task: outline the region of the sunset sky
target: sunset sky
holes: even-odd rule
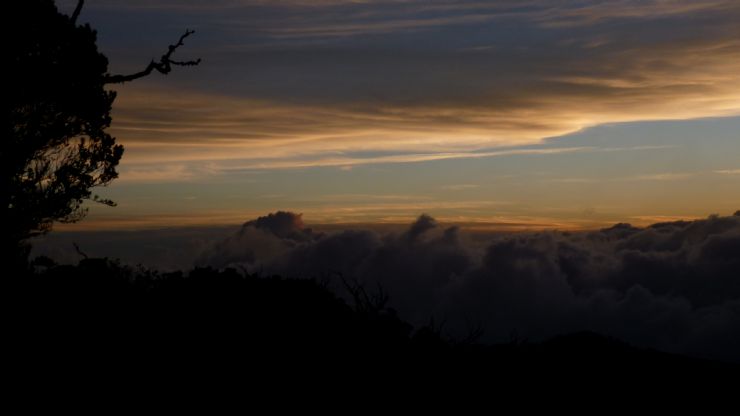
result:
[[[92,205],[88,219],[61,229],[131,229],[162,226],[236,224],[279,209],[299,212],[310,223],[355,223],[406,222],[425,212],[442,221],[512,229],[595,228],[622,221],[640,225],[668,219],[705,217],[711,213],[730,214],[740,209],[740,4],[735,0],[624,0],[602,1],[519,0],[483,1],[420,0],[374,1],[310,0],[118,1],[88,0],[80,20],[98,29],[100,50],[109,57],[111,73],[134,73],[159,56],[188,28],[196,31],[177,52],[177,59],[203,58],[201,65],[118,86],[111,131],[126,149],[116,182],[96,193],[119,202],[116,208]],[[77,1],[58,1],[60,10],[70,13]]]

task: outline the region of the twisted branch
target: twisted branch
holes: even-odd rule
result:
[[[184,45],[184,39],[193,34],[195,30],[187,30],[179,39],[177,43],[168,47],[168,51],[160,59],[158,63],[152,60],[144,70],[133,74],[125,75],[106,75],[104,78],[104,84],[124,83],[148,76],[155,70],[160,73],[166,75],[172,71],[172,66],[197,66],[201,61],[201,59],[186,61],[175,61],[170,58],[179,47]]]

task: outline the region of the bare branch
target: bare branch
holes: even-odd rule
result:
[[[104,83],[109,84],[129,82],[149,75],[155,70],[160,73],[166,75],[172,71],[172,66],[195,66],[201,63],[201,59],[186,61],[175,61],[170,58],[178,48],[184,45],[184,39],[196,32],[192,30],[187,30],[179,39],[177,43],[168,47],[168,51],[160,59],[158,63],[152,60],[144,70],[133,74],[125,75],[106,75],[104,78]]]
[[[79,255],[85,259],[87,259],[89,258],[87,254],[82,251],[79,246],[76,242],[74,242],[72,243],[76,251]]]
[[[84,5],[84,0],[78,0],[78,1],[77,5],[73,13],[70,18],[72,23],[76,24],[78,18],[81,12]]]

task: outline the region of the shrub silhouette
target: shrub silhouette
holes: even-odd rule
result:
[[[127,267],[108,259],[83,259],[77,266],[55,265],[46,260],[35,263],[35,272],[3,282],[4,303],[11,312],[7,337],[16,357],[32,357],[31,364],[47,367],[67,363],[95,367],[105,366],[106,371],[148,371],[165,368],[175,373],[199,374],[226,368],[245,375],[260,369],[313,367],[313,371],[330,369],[349,372],[352,377],[402,375],[409,378],[456,383],[478,373],[529,377],[533,374],[581,373],[596,376],[642,373],[659,378],[691,375],[730,374],[738,367],[639,349],[593,333],[572,334],[543,343],[514,343],[495,345],[447,340],[435,326],[415,329],[385,308],[377,309],[367,304],[351,305],[316,280],[244,275],[232,269],[220,270],[199,267],[189,272],[159,273],[148,269]],[[353,284],[353,290],[363,291]]]

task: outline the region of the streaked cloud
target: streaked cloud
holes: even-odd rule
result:
[[[130,94],[122,90],[116,113],[114,132],[127,148],[126,164],[195,161],[243,160],[240,169],[271,169],[324,166],[341,166],[347,169],[352,166],[374,163],[403,163],[450,159],[494,157],[506,155],[537,154],[589,151],[588,147],[570,148],[525,148],[546,139],[590,126],[594,122],[587,115],[588,107],[568,109],[556,105],[538,110],[503,110],[489,114],[481,109],[375,109],[366,111],[338,108],[299,106],[259,102],[221,96],[159,92],[153,91]],[[642,114],[634,114],[632,119],[674,118],[690,117],[689,113],[648,113],[646,109]],[[629,121],[626,115],[611,114],[603,117],[602,122]],[[615,143],[614,151],[623,150]],[[511,149],[512,145],[524,148]],[[646,146],[642,150],[655,148]]]
[[[170,164],[154,165],[150,164],[132,168],[128,167],[119,169],[123,174],[119,181],[126,183],[134,183],[145,182],[162,183],[186,181],[193,180],[196,176],[194,171],[184,164]]]
[[[716,170],[715,173],[726,175],[740,175],[740,169],[727,169],[723,170]]]
[[[303,212],[314,221],[406,221],[422,212],[457,222],[496,222],[592,227],[638,215],[704,215],[717,209],[736,209],[735,141],[726,132],[736,131],[737,121],[710,123],[713,118],[740,116],[740,3],[729,0],[593,0],[464,1],[460,0],[354,1],[158,0],[102,1],[88,2],[81,18],[99,29],[100,49],[109,56],[113,73],[138,69],[187,27],[198,30],[179,53],[204,59],[199,67],[116,87],[119,94],[114,106],[112,132],[126,148],[119,179],[106,192],[134,217],[161,216],[150,223],[226,221],[283,208]],[[662,135],[650,120],[672,121],[658,125],[685,125],[685,119],[706,127]],[[153,198],[140,206],[126,205],[140,196]],[[74,7],[75,1],[61,1],[63,7]],[[500,205],[484,205],[488,198]]]
[[[657,173],[655,174],[638,175],[626,179],[632,180],[645,181],[665,181],[680,180],[688,178],[695,175],[689,173]]]
[[[453,185],[445,185],[441,187],[442,190],[451,191],[459,191],[478,188],[480,187],[480,185],[474,184],[457,184]]]
[[[218,2],[201,13],[191,13],[189,7],[200,7],[194,2],[151,2],[205,24],[207,40],[194,40],[190,52],[204,58],[204,64],[167,87],[158,79],[120,88],[115,117],[115,131],[129,149],[129,161],[239,158],[272,159],[264,168],[340,165],[349,170],[355,163],[350,153],[377,154],[359,163],[437,160],[497,147],[528,145],[600,124],[656,120],[678,120],[739,115],[740,104],[740,5],[735,1],[654,1],[400,2]]]

